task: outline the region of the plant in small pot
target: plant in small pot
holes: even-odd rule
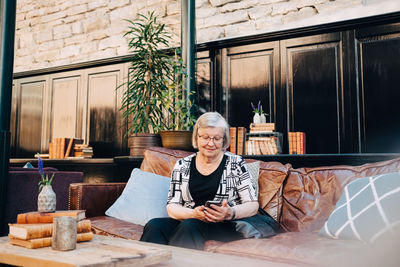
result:
[[[39,186],[39,193],[37,201],[38,209],[39,212],[54,212],[56,209],[56,195],[52,188],[52,183],[55,173],[52,174],[50,178],[49,179],[49,174],[45,174],[43,168],[43,162],[40,156],[38,156],[38,168],[41,179],[38,184]]]
[[[160,50],[161,46],[168,47],[168,42],[171,37],[167,32],[164,24],[160,24],[153,12],[146,15],[139,14],[135,21],[125,20],[130,24],[129,29],[124,36],[129,36],[129,48],[132,53],[130,60],[131,64],[126,82],[118,86],[125,89],[123,95],[121,108],[123,112],[122,116],[128,123],[126,135],[130,136],[131,150],[131,155],[136,156],[142,156],[145,148],[149,146],[161,146],[160,139],[158,134],[160,130],[167,129],[167,117],[169,112],[165,109],[164,105],[166,94],[164,93],[169,91],[168,82],[173,79],[171,60],[171,55],[168,55],[166,50]]]
[[[192,128],[195,122],[196,121],[192,110],[195,106],[189,97],[195,94],[193,91],[188,94],[184,86],[184,81],[186,76],[185,67],[181,59],[177,54],[177,50],[175,50],[175,55],[171,58],[173,69],[173,80],[169,81],[169,92],[164,92],[166,101],[165,103],[165,107],[169,114],[167,129],[160,131],[161,138],[163,147],[185,150],[189,151],[193,150],[192,141]]]

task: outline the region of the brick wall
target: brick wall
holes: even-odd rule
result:
[[[172,46],[179,45],[180,35],[180,12],[181,0],[59,0],[55,1],[17,0],[15,51],[14,72],[20,72],[120,56],[128,54],[127,41],[123,36],[128,24],[122,19],[134,19],[138,12],[143,13],[154,10],[163,23],[167,24],[173,36]],[[400,11],[400,0],[196,0],[196,20],[197,42],[200,43],[214,40],[269,32],[355,18],[368,16],[396,11]]]

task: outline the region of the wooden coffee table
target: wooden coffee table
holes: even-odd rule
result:
[[[95,235],[92,241],[77,243],[76,249],[68,251],[57,251],[49,247],[34,249],[29,249],[9,244],[9,240],[7,236],[0,238],[0,263],[22,266],[114,266],[144,266],[165,261],[171,260],[171,251],[161,248],[156,248],[149,246],[144,246],[137,242],[133,242],[123,239]]]
[[[249,266],[256,267],[293,267],[294,265],[247,258],[207,252],[156,244],[103,236],[98,235],[94,235],[93,241],[78,243],[75,250],[67,251],[58,251],[54,250],[50,247],[35,249],[29,249],[12,245],[8,243],[8,236],[0,237],[0,263],[22,266],[99,266],[147,266],[149,265],[163,267],[194,267],[201,266],[208,267],[213,266],[224,267],[245,267]]]

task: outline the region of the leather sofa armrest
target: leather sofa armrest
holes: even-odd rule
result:
[[[101,216],[105,215],[105,211],[115,202],[122,192],[125,187],[126,183],[72,183],[69,187],[68,209],[73,210],[86,210],[86,217],[89,218],[97,216]]]

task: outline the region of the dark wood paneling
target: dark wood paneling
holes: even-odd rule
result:
[[[81,75],[77,75],[73,76],[66,76],[52,79],[52,91],[51,114],[51,132],[50,141],[57,137],[82,138],[78,132],[78,128],[82,127],[78,124],[78,96],[81,86]]]
[[[286,89],[287,98],[287,131],[301,131],[306,133],[306,149],[307,153],[315,154],[320,153],[340,153],[340,116],[342,83],[341,54],[340,34],[327,34],[311,37],[286,40],[281,42],[282,60],[282,79],[287,85],[281,89]]]
[[[95,72],[94,71],[88,75],[88,101],[87,114],[88,118],[87,125],[87,139],[93,148],[95,157],[111,157],[119,154],[122,149],[122,128],[121,117],[119,111],[121,100],[118,93],[121,91],[115,90],[121,82],[122,69],[100,69]]]
[[[316,153],[398,152],[397,140],[399,135],[397,119],[400,115],[395,103],[399,96],[397,88],[399,83],[399,45],[400,12],[353,20],[230,39],[219,40],[198,45],[197,62],[198,74],[197,78],[198,102],[201,112],[215,110],[224,115],[233,126],[248,126],[252,116],[250,102],[257,102],[259,98],[271,114],[270,120],[276,123],[278,130],[286,135],[287,131],[305,131],[307,135],[307,153]],[[82,73],[83,84],[78,95],[77,132],[88,139],[99,140],[110,138],[105,128],[114,129],[118,145],[113,147],[115,153],[127,153],[126,142],[122,137],[123,123],[119,121],[108,128],[108,120],[102,125],[90,123],[90,108],[104,106],[102,102],[91,102],[88,97],[88,76],[92,74],[116,71],[129,57],[119,57],[110,59],[15,74],[22,79],[16,82],[17,106],[14,110],[16,124],[11,127],[15,150],[19,149],[22,112],[20,84],[27,82],[27,77],[32,77],[35,82],[45,81],[45,87],[51,87],[46,80],[57,74],[65,75],[67,71],[78,71]],[[42,137],[38,147],[44,152],[50,131],[50,102],[47,98],[52,95],[45,90],[43,96]],[[106,94],[108,99],[115,99],[108,90],[113,91],[114,82],[110,82],[108,89],[92,89]],[[98,126],[102,136],[91,135]],[[284,137],[284,152],[287,152],[286,139]],[[109,82],[97,82],[101,86],[106,86]],[[120,120],[120,116],[115,113],[111,117]],[[117,96],[116,105],[120,103]]]
[[[358,92],[358,83],[356,78],[356,62],[354,30],[350,30],[341,33],[342,47],[343,72],[342,95],[341,117],[340,121],[341,151],[343,153],[361,153],[360,127],[359,125]]]
[[[228,119],[228,123],[232,126],[243,126],[248,127],[252,121],[253,115],[251,107],[251,101],[255,106],[260,100],[263,107],[264,112],[268,114],[267,121],[275,121],[276,115],[276,84],[277,70],[279,71],[279,42],[272,42],[260,44],[228,48],[225,60],[227,68],[222,74],[222,79],[227,81],[225,91],[225,110]]]
[[[368,153],[391,152],[396,153],[400,152],[400,107],[399,103],[400,95],[400,33],[400,24],[394,24],[381,27],[376,27],[372,28],[369,34],[364,30],[356,31],[357,37],[358,68],[359,72],[360,98],[362,152]]]
[[[43,79],[40,81],[34,81],[30,82],[28,81],[21,83],[19,89],[20,97],[18,117],[17,140],[17,151],[16,153],[17,157],[32,157],[36,152],[41,152],[42,136],[42,129],[44,105],[44,98],[46,83]]]
[[[216,100],[215,91],[211,84],[213,72],[213,60],[210,56],[210,54],[208,51],[200,53],[197,54],[196,69],[196,84],[197,88],[196,103],[199,114],[201,114],[215,109],[215,102]]]

